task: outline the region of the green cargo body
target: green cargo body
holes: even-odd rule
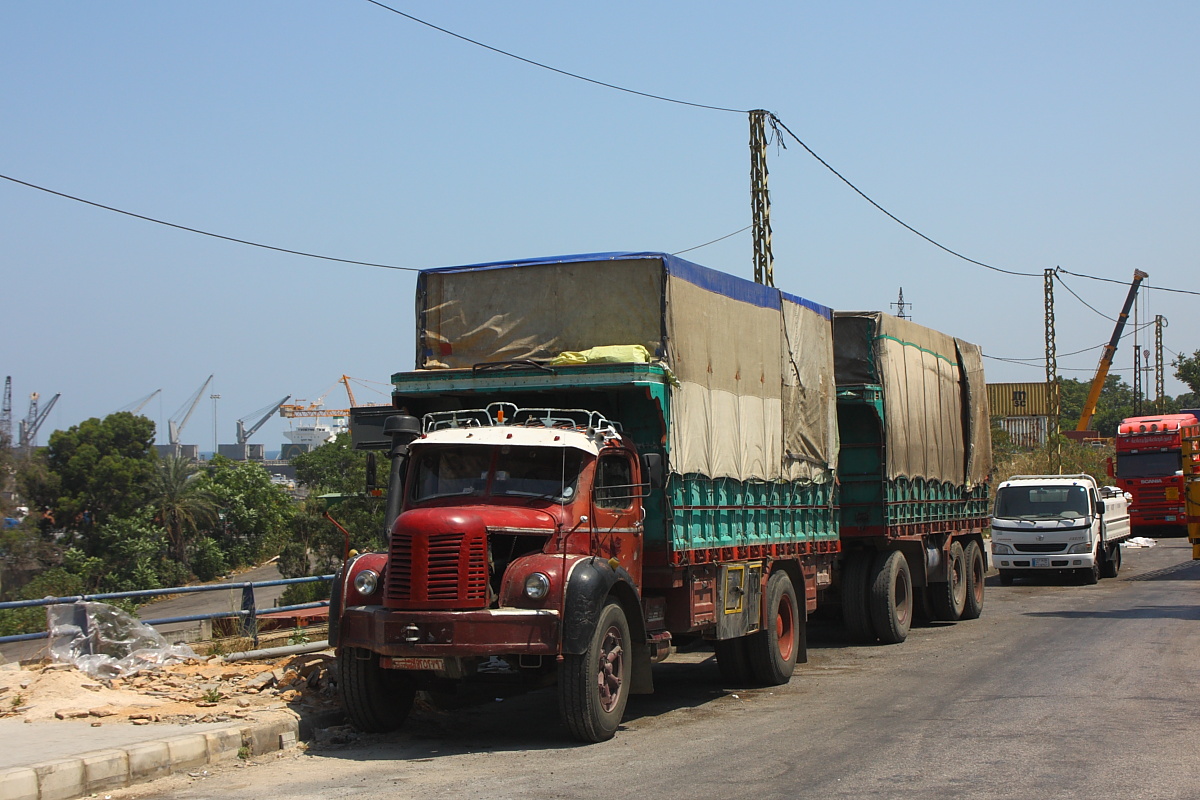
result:
[[[842,536],[911,536],[983,527],[988,516],[988,473],[990,469],[990,435],[981,357],[979,347],[881,312],[836,312],[835,317],[835,355],[838,387],[840,518]]]

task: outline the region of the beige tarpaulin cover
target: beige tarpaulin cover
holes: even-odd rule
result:
[[[918,324],[880,312],[836,312],[835,347],[838,385],[879,384],[883,389],[887,478],[922,478],[969,486],[984,481],[990,468],[990,437],[980,348]]]
[[[837,450],[831,311],[817,304],[663,254],[641,253],[569,257],[425,271],[418,281],[418,368],[465,368],[480,363],[517,359],[552,359],[564,352],[611,345],[641,345],[673,371],[680,384],[671,388],[670,468],[675,473],[744,480],[830,480]]]

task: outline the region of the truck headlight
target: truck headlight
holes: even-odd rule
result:
[[[993,542],[992,547],[993,554],[998,555],[1011,555],[1013,551],[1010,545]]]
[[[1067,553],[1072,554],[1084,554],[1092,552],[1092,544],[1085,542],[1072,545]]]
[[[545,597],[549,591],[550,585],[549,578],[544,574],[539,572],[530,574],[525,580],[524,585],[524,592],[528,599],[535,600],[539,600]]]
[[[377,590],[379,581],[379,574],[373,570],[369,569],[364,569],[356,574],[353,582],[355,590],[362,596],[368,596],[373,594]]]

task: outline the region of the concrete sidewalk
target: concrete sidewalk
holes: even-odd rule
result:
[[[341,712],[302,717],[292,710],[273,710],[254,720],[194,724],[154,723],[145,726],[105,725],[94,727],[90,722],[58,721],[25,722],[20,719],[0,719],[0,797],[4,800],[63,800],[152,780],[176,772],[200,770],[207,766],[232,763],[238,759],[292,747],[319,728],[341,723]]]

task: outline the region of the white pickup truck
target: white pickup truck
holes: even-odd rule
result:
[[[1014,578],[1054,572],[1079,575],[1085,583],[1094,584],[1102,577],[1116,577],[1121,565],[1121,542],[1131,537],[1128,506],[1130,497],[1116,487],[1101,487],[1092,476],[1085,474],[1016,476],[1000,484],[996,493],[992,525],[992,545],[993,563],[999,570],[1001,585],[1011,585]]]

